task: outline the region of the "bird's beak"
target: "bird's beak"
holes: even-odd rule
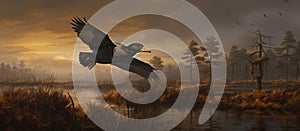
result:
[[[151,51],[150,50],[142,49],[141,52],[146,53],[151,53]]]

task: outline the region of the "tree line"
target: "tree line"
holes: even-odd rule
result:
[[[300,74],[300,41],[297,41],[292,31],[286,31],[284,37],[281,42],[276,44],[272,44],[272,47],[267,47],[263,50],[266,55],[268,59],[263,63],[264,69],[263,75],[264,74],[263,80],[277,80],[279,79],[288,81],[295,80],[299,80]],[[186,67],[189,71],[193,72],[193,68],[199,67],[200,74],[201,80],[210,80],[210,74],[211,64],[218,64],[220,61],[217,59],[213,61],[209,60],[212,54],[214,58],[218,58],[222,56],[219,45],[214,37],[208,37],[204,42],[199,44],[195,41],[191,41],[188,45],[189,51],[183,53],[183,57],[182,58],[185,62]],[[234,45],[233,45],[230,50],[226,55],[227,67],[227,81],[233,81],[252,80],[250,70],[251,66],[249,62],[251,57],[251,53],[255,50],[256,47],[248,48],[248,49]],[[163,59],[155,55],[150,61],[151,64],[158,69],[164,70],[166,74],[172,73],[174,74],[176,64],[169,64],[165,67]],[[197,63],[192,63],[191,59],[195,59]],[[209,51],[205,48],[209,45]]]
[[[0,68],[0,81],[25,81],[32,80],[33,78],[33,77],[41,79],[50,75],[52,73],[46,72],[48,71],[40,66],[31,67],[24,62],[25,61],[21,61],[17,64],[9,64],[2,62],[1,61]]]

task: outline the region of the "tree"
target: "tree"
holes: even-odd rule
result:
[[[242,78],[247,79],[249,75],[248,74],[248,68],[249,70],[248,63],[248,59],[247,61],[248,54],[246,49],[242,48],[241,48],[239,52],[240,61],[239,65],[240,64],[239,68],[240,72],[239,70],[239,76],[242,76],[239,78]]]
[[[291,62],[291,63],[295,65],[296,69],[295,74],[295,80],[298,80],[300,68],[300,56],[299,58],[300,54],[300,41],[298,41],[298,45],[295,49],[295,51],[292,57]]]
[[[234,45],[231,49],[229,55],[229,64],[228,62],[231,72],[231,80],[237,80],[235,79],[240,78],[239,80],[243,79],[242,78],[246,79],[247,77],[248,72],[247,69],[248,69],[247,62],[248,62],[247,59],[248,57],[247,50],[243,48],[240,48]],[[237,77],[234,76],[238,75],[237,76]]]
[[[229,65],[231,68],[231,80],[234,80],[235,68],[236,64],[240,61],[237,60],[239,59],[238,54],[238,47],[234,45],[230,50],[229,59]]]
[[[193,65],[197,65],[199,63],[193,63],[193,59],[194,59],[200,54],[199,51],[200,49],[201,51],[202,47],[199,47],[199,44],[193,40],[189,43],[189,45],[187,51],[183,53],[184,57],[182,57],[183,61],[184,59],[188,64],[187,68],[188,66],[190,71],[191,76],[189,77],[191,77],[191,81],[193,81],[193,75],[192,77],[193,71]]]
[[[277,57],[275,53],[274,54],[273,50],[270,49],[266,51],[266,55],[267,55],[269,59],[267,60],[265,64],[266,64],[266,67],[265,72],[266,76],[265,79],[268,80],[273,80],[279,78],[277,77],[276,76],[277,73],[280,77],[281,74],[279,68],[280,70],[280,65],[281,65],[283,64],[278,64]],[[274,71],[277,70],[279,71]]]
[[[249,70],[251,74],[252,78],[253,79],[254,79],[254,75],[256,75],[256,88],[257,90],[261,90],[262,88],[262,81],[264,74],[264,70],[267,70],[263,66],[269,58],[268,57],[265,51],[264,47],[269,47],[267,46],[271,44],[264,41],[267,40],[271,41],[270,40],[271,37],[263,34],[258,30],[257,32],[252,32],[257,36],[256,38],[257,40],[255,45],[253,46],[257,49],[254,51],[249,53],[250,61],[249,59],[250,66]],[[256,73],[254,73],[254,70],[256,70]]]
[[[221,61],[220,62],[220,58],[224,55],[220,49],[220,44],[216,39],[214,36],[211,36],[207,38],[206,37],[206,41],[204,41],[204,45],[208,48],[202,49],[204,50],[209,54],[207,58],[209,58],[209,63],[210,61],[212,65],[213,64],[219,65]],[[215,59],[210,59],[213,58]]]
[[[155,68],[160,70],[164,67],[163,62],[161,58],[156,56],[153,56],[151,60],[150,58],[150,62]]]
[[[5,63],[2,62],[0,65],[0,74],[3,74],[1,75],[0,76],[0,80],[3,80],[5,76]]]
[[[289,78],[289,65],[291,61],[294,51],[295,52],[294,48],[297,46],[295,46],[296,44],[296,40],[292,32],[290,31],[286,31],[286,33],[280,48],[277,48],[275,49],[277,53],[281,58],[284,63],[285,69],[285,78],[288,82]]]
[[[19,65],[18,65],[20,70],[24,70],[26,67],[26,65],[24,61],[20,61]]]
[[[207,63],[208,63],[210,75],[209,73],[209,77],[210,81],[212,77],[211,74],[212,66],[216,67],[221,66],[222,62],[221,58],[222,58],[223,54],[224,55],[220,49],[220,44],[216,39],[214,36],[211,36],[207,38],[206,39],[204,42],[205,47],[206,48],[202,47],[204,52],[205,50],[206,52],[203,57],[202,60],[204,60],[206,64]]]
[[[284,73],[283,67],[284,69],[284,63],[282,59],[280,57],[277,61],[276,65],[275,63],[275,68],[278,72],[278,74],[277,79],[281,79],[282,78],[282,74]]]
[[[179,68],[178,68],[176,63],[168,63],[164,68],[165,74],[169,81],[170,80],[178,80],[182,79],[180,77],[180,73]]]
[[[6,75],[2,77],[6,80],[10,78],[14,73],[12,73],[12,70],[10,65],[8,64],[5,65],[4,63],[4,75]]]

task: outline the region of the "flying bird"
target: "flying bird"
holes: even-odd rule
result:
[[[87,22],[85,17],[82,21],[79,17],[74,17],[71,23],[72,27],[77,34],[77,35],[82,41],[84,43],[89,46],[92,52],[80,52],[79,57],[80,64],[89,69],[92,69],[97,63],[102,64],[110,64],[120,68],[139,75],[147,79],[151,79],[158,80],[158,76],[154,73],[156,69],[150,65],[133,57],[137,54],[141,52],[151,52],[142,50],[144,46],[140,43],[133,43],[127,46],[121,44],[115,43],[110,39],[109,35],[98,29],[92,25]],[[128,70],[128,64],[130,65]],[[153,75],[149,74],[153,73]]]
[[[265,14],[262,15],[266,18],[267,18],[267,15]]]

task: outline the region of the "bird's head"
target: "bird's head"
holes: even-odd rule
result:
[[[145,50],[143,50],[143,46],[144,48],[143,44],[139,43],[133,43],[127,46],[127,51],[131,53],[129,54],[136,55],[138,53],[143,52],[147,53],[151,53],[151,51]]]
[[[127,48],[130,53],[134,55],[142,51],[142,50],[144,46],[142,44],[138,43],[133,43],[129,45],[128,44]]]
[[[133,43],[129,45],[128,48],[129,49],[133,51],[140,52],[141,52],[144,46],[140,43]]]

